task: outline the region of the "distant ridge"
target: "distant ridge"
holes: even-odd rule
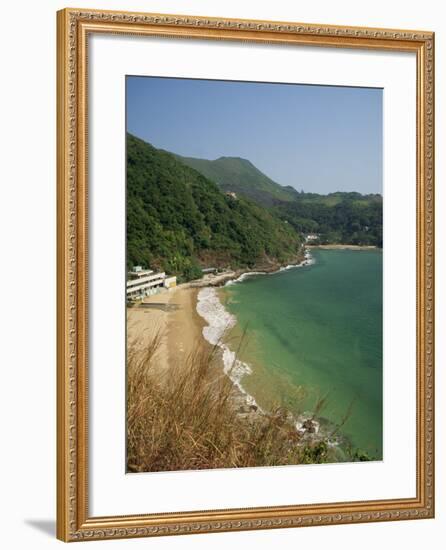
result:
[[[285,187],[275,182],[258,169],[248,160],[243,158],[223,156],[215,160],[209,160],[176,155],[181,162],[196,170],[217,184],[224,192],[233,192],[253,200],[259,204],[266,206],[271,206],[277,201],[282,201],[286,202],[294,200],[297,192],[291,187]]]
[[[320,244],[332,244],[341,243],[346,244],[382,246],[382,196],[378,194],[370,194],[364,195],[358,192],[337,191],[325,195],[297,190],[290,186],[283,186],[275,182],[265,175],[248,160],[238,157],[229,157],[223,156],[213,161],[174,155],[182,164],[192,168],[217,184],[222,191],[235,193],[239,196],[246,198],[268,209],[276,216],[292,226],[298,234],[317,234]],[[306,182],[300,182],[304,187]]]

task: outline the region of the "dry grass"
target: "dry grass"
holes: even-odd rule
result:
[[[180,365],[161,376],[156,366],[161,337],[157,335],[143,354],[130,350],[128,358],[127,405],[127,467],[130,472],[165,471],[234,467],[263,466],[323,462],[328,460],[328,448],[324,442],[299,444],[299,436],[288,412],[281,407],[268,415],[253,411],[240,413],[242,403],[240,395],[228,377],[222,371],[218,354],[220,349],[199,348]]]

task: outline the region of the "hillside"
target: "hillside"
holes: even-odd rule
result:
[[[317,233],[320,237],[318,241],[322,244],[340,243],[344,244],[371,245],[382,247],[383,231],[382,211],[383,207],[382,196],[377,194],[367,195],[351,192],[339,192],[326,195],[321,195],[306,193],[298,193],[294,202],[276,202],[273,208],[274,213],[290,224],[298,233]]]
[[[201,267],[209,266],[239,268],[260,268],[272,267],[295,260],[301,247],[301,239],[292,227],[261,206],[241,197],[235,199],[222,193],[216,184],[195,170],[183,164],[172,154],[160,150],[128,133],[127,138],[127,261],[128,267],[140,264],[153,269],[162,269],[179,276],[180,280],[189,280],[201,275]]]
[[[253,200],[259,204],[265,206],[271,206],[276,200],[285,201],[289,201],[293,200],[296,192],[292,187],[284,187],[273,181],[252,164],[249,160],[237,157],[221,157],[213,161],[202,159],[177,156],[181,162],[195,169],[209,179],[215,182],[224,192],[234,192],[237,194]]]
[[[183,163],[192,167],[219,185],[222,190],[235,192],[239,196],[247,197],[258,204],[267,208],[276,216],[287,222],[300,234],[316,233],[320,235],[320,244],[335,243],[382,246],[382,196],[378,194],[363,195],[357,192],[336,192],[325,195],[301,192],[289,186],[282,186],[270,179],[247,160],[234,157],[222,157],[214,161],[176,156]]]

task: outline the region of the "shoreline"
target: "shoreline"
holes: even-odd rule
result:
[[[242,382],[244,377],[253,373],[251,365],[237,357],[236,352],[231,349],[223,338],[237,323],[235,316],[228,312],[220,299],[217,287],[202,287],[197,294],[197,310],[207,324],[203,329],[203,338],[211,345],[217,346],[221,353],[220,359],[222,363],[220,367],[232,383],[234,391],[232,398],[235,413],[251,422],[261,421],[275,412],[261,407],[254,396],[245,389]],[[336,429],[327,418],[315,417],[313,413],[308,411],[301,412],[297,415],[287,410],[286,414],[288,422],[293,425],[299,437],[297,445],[325,441],[329,448],[337,448],[340,452],[343,439],[341,434],[334,436],[330,434]],[[293,267],[302,267],[302,263]]]
[[[238,413],[255,413],[259,416],[264,416],[269,413],[261,408],[254,397],[242,385],[243,378],[253,372],[249,364],[237,358],[236,354],[225,341],[225,335],[238,323],[234,315],[227,311],[218,294],[218,287],[236,284],[252,276],[278,274],[289,270],[312,265],[314,260],[306,246],[301,261],[295,264],[290,264],[266,271],[251,271],[241,270],[229,273],[210,284],[204,284],[208,281],[202,281],[194,286],[198,287],[196,310],[207,324],[202,330],[203,338],[210,344],[220,348],[223,372],[229,377],[238,394],[235,400],[235,405]],[[303,437],[311,432],[318,435],[320,423],[302,415],[298,418],[293,417],[293,422],[298,433]]]
[[[375,245],[364,245],[342,244],[327,244],[311,245],[307,244],[305,248],[314,249],[337,250],[359,250],[357,251],[366,250],[383,250]]]
[[[272,267],[264,270],[235,270],[216,275],[205,275],[202,279],[183,283],[172,289],[146,298],[140,304],[127,309],[128,323],[128,339],[130,343],[132,329],[129,319],[145,321],[142,325],[133,330],[134,341],[143,334],[143,344],[153,338],[158,330],[163,330],[161,345],[159,351],[159,362],[160,374],[176,367],[199,346],[219,347],[218,368],[231,380],[234,391],[231,397],[235,413],[251,422],[260,421],[272,413],[261,408],[254,397],[243,386],[243,378],[253,372],[249,364],[240,360],[225,341],[225,336],[237,323],[236,317],[226,310],[218,294],[218,287],[239,283],[251,276],[277,274],[292,269],[308,266],[315,263],[310,250],[320,246],[305,246],[299,263]],[[327,440],[329,446],[339,446],[339,439],[329,440],[320,420],[307,413],[302,413],[297,416],[288,414],[302,442]],[[345,245],[324,245],[338,249]],[[352,245],[355,250],[364,248]]]
[[[251,270],[245,268],[236,270],[232,270],[215,275],[205,275],[201,278],[183,284],[195,288],[219,287],[234,283],[239,282],[250,276],[263,275],[272,275],[291,269],[305,266],[311,264],[313,260],[307,246],[303,246],[303,254],[297,255],[298,262],[296,263],[283,265],[277,264],[263,268],[258,267]]]
[[[218,287],[241,282],[250,276],[278,274],[285,271],[310,265],[314,262],[309,250],[305,246],[297,258],[301,260],[294,264],[276,265],[260,270],[259,268],[251,270],[243,269],[229,271],[215,275],[205,275],[200,279],[180,284],[169,290],[145,298],[139,303],[127,309],[127,341],[143,349],[157,333],[161,333],[161,341],[158,353],[158,367],[161,374],[181,363],[182,359],[193,353],[194,348],[205,346],[213,347],[217,346],[220,350],[220,367],[224,374],[230,378],[234,388],[233,402],[237,413],[244,415],[254,413],[261,416],[265,414],[252,395],[245,390],[241,382],[244,376],[252,372],[251,367],[238,359],[235,354],[224,341],[224,336],[237,322],[234,316],[227,312],[218,295]]]
[[[221,363],[220,367],[225,375],[230,379],[236,392],[235,397],[235,406],[241,412],[247,412],[251,411],[261,413],[265,412],[260,407],[253,396],[248,393],[243,387],[241,383],[242,379],[248,374],[252,373],[251,367],[246,363],[238,359],[235,352],[231,350],[224,340],[224,336],[236,325],[237,321],[234,315],[228,312],[222,303],[215,287],[203,287],[197,293],[196,309],[198,313],[204,321],[205,325],[202,330],[203,339],[209,344],[220,349],[220,359]]]
[[[287,265],[267,271],[247,271],[219,280],[217,284],[205,284],[200,280],[199,290],[197,294],[197,310],[207,324],[203,329],[203,337],[209,344],[218,346],[221,351],[222,370],[231,380],[235,392],[233,399],[236,414],[243,417],[252,422],[261,421],[274,413],[261,407],[254,396],[243,387],[243,378],[247,375],[252,374],[253,370],[250,364],[239,359],[236,354],[225,341],[225,337],[237,323],[235,316],[227,311],[218,294],[218,288],[240,282],[251,276],[276,274],[293,269],[313,265],[315,261],[311,254],[310,247],[305,246],[303,258],[299,263]],[[297,415],[287,410],[287,419],[294,427],[299,437],[297,445],[312,444],[324,441],[330,449],[337,449],[337,453],[344,454],[343,446],[348,441],[342,433],[334,434],[337,430],[328,418],[316,416],[310,411],[302,411]]]

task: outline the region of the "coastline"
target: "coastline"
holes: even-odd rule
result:
[[[366,250],[380,250],[380,248],[375,245],[364,245],[342,244],[326,244],[324,245],[320,244],[318,245],[306,245],[307,248],[312,249],[338,250],[359,250],[357,251]]]
[[[256,365],[240,359],[236,355],[234,344],[230,347],[230,333],[237,323],[235,316],[225,309],[224,302],[220,297],[218,287],[235,284],[244,281],[247,277],[278,274],[287,270],[312,265],[315,261],[311,254],[311,249],[320,247],[305,247],[305,252],[303,260],[293,265],[281,266],[277,269],[266,271],[245,271],[241,273],[233,273],[232,277],[227,277],[218,280],[213,284],[204,284],[201,280],[197,297],[197,311],[205,320],[207,324],[203,329],[203,336],[210,343],[218,346],[221,350],[221,355],[223,371],[228,375],[234,386],[235,392],[234,406],[237,413],[251,421],[259,421],[276,414],[275,409],[270,409],[267,404],[262,401],[261,394],[257,396],[261,404],[256,399],[256,392],[252,393],[246,389],[245,377],[253,373]],[[337,456],[337,460],[343,462],[348,454],[348,450],[351,446],[351,441],[330,418],[313,412],[311,408],[295,412],[286,411],[288,422],[293,425],[298,436],[297,445],[324,443]],[[362,247],[353,245],[333,245],[333,250],[376,250],[375,246]]]
[[[144,299],[140,304],[127,309],[128,327],[128,342],[138,341],[142,349],[159,331],[162,335],[158,355],[158,366],[160,375],[179,366],[200,347],[206,346],[211,350],[219,347],[218,366],[231,381],[233,386],[231,398],[235,413],[250,422],[262,421],[273,412],[263,410],[254,397],[243,387],[243,378],[253,372],[249,364],[238,359],[235,353],[225,341],[225,337],[236,324],[238,320],[225,309],[218,294],[218,287],[238,283],[252,276],[277,274],[287,270],[312,265],[314,261],[309,248],[305,247],[304,255],[299,263],[279,266],[274,269],[260,271],[254,270],[242,270],[229,272],[178,285],[177,287]],[[289,414],[288,421],[293,424],[301,442],[310,442],[325,441],[331,447],[339,447],[339,438],[331,439],[321,423],[321,419],[316,419],[311,413],[303,413],[296,416]]]
[[[296,257],[297,262],[295,263],[282,265],[280,264],[274,264],[263,267],[257,267],[251,270],[246,268],[235,270],[231,270],[214,275],[206,275],[199,279],[191,281],[187,284],[191,287],[196,288],[217,287],[240,282],[246,278],[251,276],[262,275],[270,275],[282,272],[282,271],[305,266],[311,264],[313,260],[307,246],[303,246],[303,252]]]
[[[159,334],[161,339],[157,355],[157,365],[160,375],[179,365],[199,347],[218,347],[220,351],[220,361],[222,370],[232,381],[234,389],[233,400],[236,411],[240,414],[265,414],[252,395],[245,390],[242,384],[243,377],[252,372],[251,367],[236,358],[236,353],[224,342],[224,335],[238,322],[224,307],[218,295],[218,287],[240,282],[251,276],[270,275],[312,264],[314,260],[305,246],[303,253],[295,257],[300,260],[294,264],[268,266],[263,269],[239,269],[213,275],[205,275],[200,279],[181,284],[176,287],[152,296],[146,297],[137,305],[127,308],[127,341],[140,352]]]
[[[255,398],[244,388],[242,381],[245,376],[252,373],[252,369],[249,364],[237,358],[236,352],[231,349],[224,338],[237,323],[237,319],[226,310],[219,297],[217,288],[241,282],[249,277],[262,275],[274,275],[292,269],[311,265],[315,262],[309,250],[305,246],[303,255],[298,263],[284,265],[261,271],[255,270],[239,270],[195,282],[190,285],[200,289],[197,295],[197,303],[196,310],[206,323],[202,330],[203,337],[209,344],[220,348],[223,372],[230,378],[236,391],[235,406],[239,413],[250,413],[254,412],[263,416],[268,413],[260,407]],[[304,418],[302,419],[294,419],[297,431],[305,435],[306,429],[301,427],[309,420]],[[309,429],[315,428],[316,434],[319,428],[319,423],[310,421]]]

